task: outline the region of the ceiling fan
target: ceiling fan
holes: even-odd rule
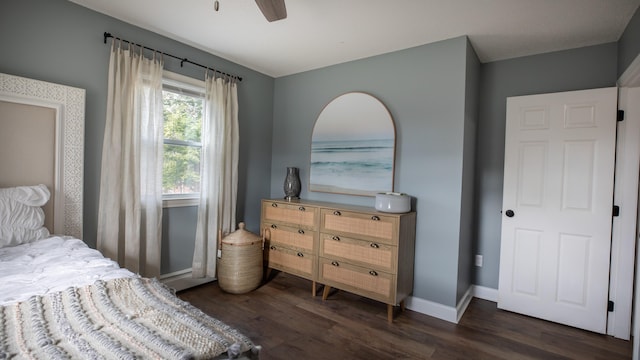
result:
[[[271,22],[281,20],[286,18],[287,16],[286,8],[284,0],[255,0],[260,10],[268,21]],[[216,12],[219,11],[219,0],[214,0],[214,8]]]
[[[286,18],[287,14],[285,4],[285,0],[255,0],[256,3],[261,11],[265,17],[269,22],[277,21]]]

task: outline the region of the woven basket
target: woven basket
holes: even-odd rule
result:
[[[241,294],[254,290],[260,285],[263,274],[263,240],[257,235],[245,230],[245,224],[241,222],[238,230],[224,237],[221,242],[221,257],[217,263],[218,268],[217,275],[219,286],[223,291],[234,294]]]

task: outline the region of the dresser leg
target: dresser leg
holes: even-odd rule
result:
[[[331,289],[331,287],[327,285],[324,285],[323,296],[322,294],[322,299],[325,300],[328,298],[329,293]]]
[[[316,282],[314,281],[312,281],[312,297],[316,298]]]
[[[404,312],[406,308],[406,305],[404,300],[403,299],[400,303],[400,308],[402,312]]]
[[[388,321],[389,323],[393,323],[393,318],[394,306],[390,304],[387,304],[387,309]]]

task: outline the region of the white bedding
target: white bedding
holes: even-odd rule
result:
[[[83,241],[73,238],[56,236],[18,246],[0,248],[0,337],[0,359],[85,359],[110,358],[145,359],[260,359],[260,347],[253,344],[250,339],[235,329],[211,317],[175,296],[173,292],[156,279],[143,278],[125,269],[120,269],[117,263],[104,257],[101,253],[88,247]]]
[[[25,300],[34,295],[42,295],[52,292],[61,291],[71,286],[76,287],[92,284],[98,280],[107,280],[125,277],[137,277],[137,275],[125,269],[120,268],[116,262],[106,258],[98,251],[90,248],[81,240],[69,237],[53,236],[45,239],[13,247],[0,248],[0,305],[2,306]]]

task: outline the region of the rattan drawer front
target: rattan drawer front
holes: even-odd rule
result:
[[[388,303],[394,303],[393,297],[394,293],[393,289],[395,285],[393,275],[387,273],[356,266],[347,263],[325,258],[320,258],[319,275],[319,282],[325,284],[366,296]]]
[[[321,234],[320,249],[320,256],[342,259],[361,266],[370,267],[380,270],[392,273],[396,272],[397,247],[385,244],[348,238],[349,237],[327,234]]]
[[[332,232],[336,232],[346,234],[352,234],[358,237],[364,236],[378,239],[379,241],[394,245],[398,242],[397,234],[398,226],[398,217],[379,215],[375,213],[360,213],[331,209],[322,209],[321,218],[321,231]]]
[[[317,258],[309,254],[273,244],[269,244],[265,249],[265,260],[268,267],[272,268],[313,280],[315,271]]]
[[[264,223],[265,228],[264,232],[266,240],[269,240],[273,245],[278,244],[296,248],[305,251],[314,252],[317,247],[315,240],[318,232],[277,224]]]
[[[273,222],[280,222],[299,226],[308,229],[316,229],[317,218],[318,214],[318,208],[299,204],[290,204],[285,202],[263,201],[262,204],[262,212],[263,220]]]

